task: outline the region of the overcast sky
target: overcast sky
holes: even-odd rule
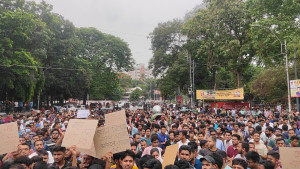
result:
[[[128,43],[136,63],[142,63],[147,64],[152,56],[152,52],[150,49],[151,45],[150,40],[146,38],[160,22],[165,22],[177,18],[183,18],[186,13],[191,10],[197,5],[201,4],[202,0],[46,0],[46,2],[53,5],[53,12],[61,14],[64,18],[73,22],[76,27],[94,27],[103,32],[119,37]],[[40,0],[35,0],[36,2],[40,2]]]

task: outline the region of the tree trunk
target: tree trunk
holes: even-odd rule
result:
[[[87,89],[84,93],[83,101],[83,105],[86,105],[87,97],[87,93],[88,95]]]

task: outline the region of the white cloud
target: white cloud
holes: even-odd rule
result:
[[[152,52],[150,49],[151,45],[150,40],[146,38],[153,30],[159,22],[165,22],[177,18],[183,18],[186,13],[202,2],[201,0],[46,0],[46,2],[53,5],[53,11],[60,14],[69,20],[73,22],[76,27],[94,27],[103,32],[114,35],[119,37],[128,43],[136,63],[142,63],[147,64],[152,56]],[[41,0],[34,0],[38,2]]]

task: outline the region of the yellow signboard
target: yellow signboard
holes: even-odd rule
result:
[[[243,88],[237,88],[239,89],[229,90],[197,90],[196,93],[196,99],[199,100],[243,100],[244,98],[244,92]]]

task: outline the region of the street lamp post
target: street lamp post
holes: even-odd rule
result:
[[[288,95],[288,102],[289,114],[291,111],[291,101],[290,88],[289,77],[288,62],[287,49],[286,42],[287,44],[286,40],[284,40],[284,44],[282,42],[279,38],[273,31],[273,30],[268,27],[260,25],[252,25],[252,27],[260,27],[268,29],[277,39],[280,42],[281,46],[281,52],[283,55],[282,48],[284,46],[284,51],[285,49],[284,53],[286,62],[286,67],[287,79]]]

